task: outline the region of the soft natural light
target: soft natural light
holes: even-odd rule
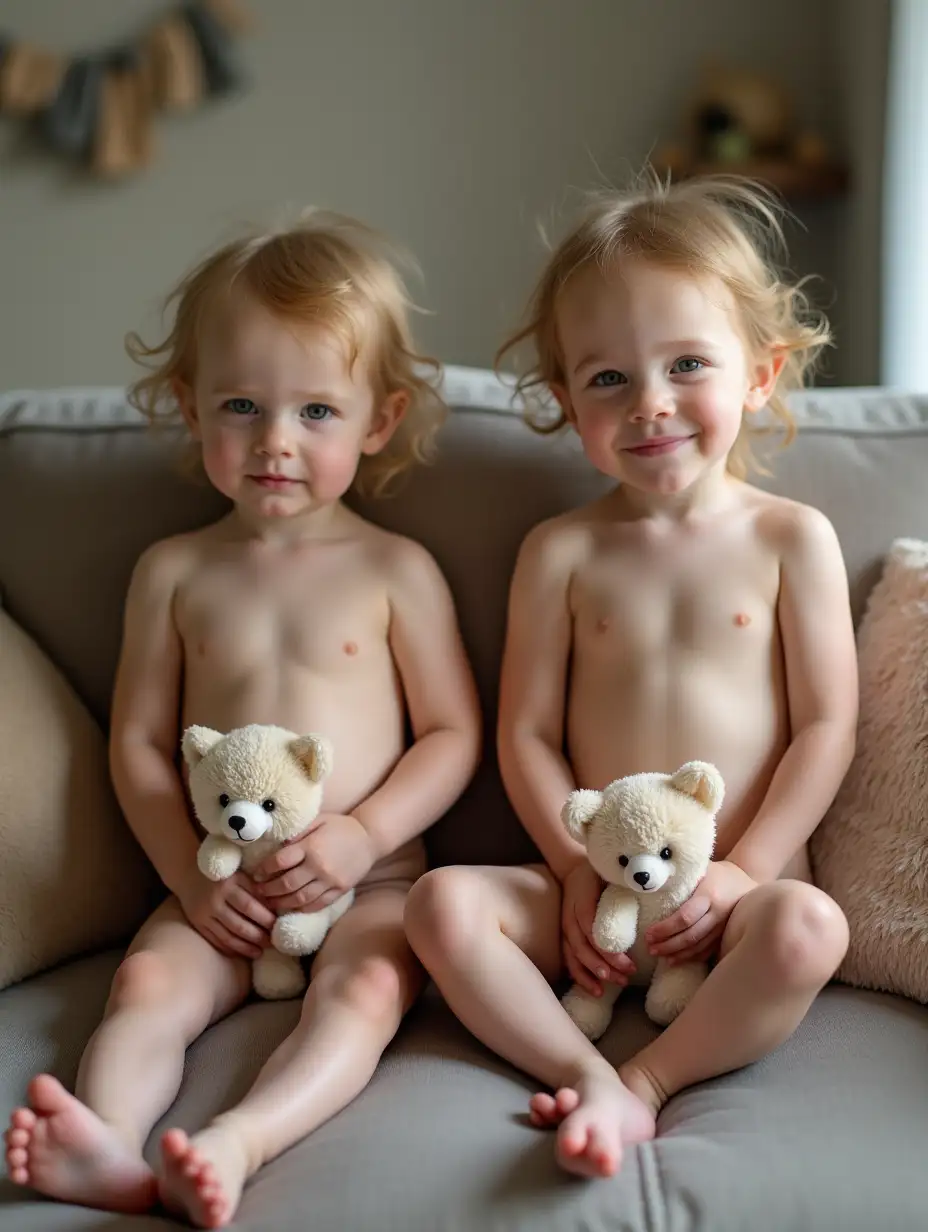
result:
[[[893,9],[887,114],[887,138],[885,171],[882,378],[885,385],[912,390],[928,390],[928,370],[923,359],[928,341],[928,2],[924,0],[896,0]]]

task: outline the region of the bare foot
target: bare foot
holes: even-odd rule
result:
[[[614,1175],[619,1170],[624,1147],[652,1139],[656,1128],[656,1111],[623,1084],[614,1071],[601,1071],[585,1076],[574,1088],[562,1088],[553,1095],[541,1094],[534,1096],[530,1104],[532,1123],[541,1127],[558,1124],[558,1160],[567,1171],[583,1177],[606,1177]]]
[[[51,1075],[38,1075],[28,1087],[29,1107],[15,1109],[5,1136],[7,1169],[11,1182],[30,1186],[46,1196],[65,1202],[125,1213],[139,1213],[149,1210],[157,1198],[155,1177],[146,1163],[110,1126],[63,1088]]]
[[[161,1142],[162,1168],[158,1186],[162,1201],[169,1210],[186,1218],[198,1228],[216,1228],[226,1226],[235,1215],[248,1170],[245,1149],[238,1135],[218,1125],[206,1129],[191,1139],[181,1130],[170,1130],[163,1135]]]

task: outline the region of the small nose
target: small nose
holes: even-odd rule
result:
[[[647,388],[641,388],[634,402],[631,416],[632,422],[649,422],[665,418],[671,415],[672,411],[665,400],[660,390]]]
[[[244,828],[246,824],[246,818],[239,815],[234,815],[228,818],[228,823],[230,827],[238,833],[240,833]]]
[[[650,879],[650,873],[646,871],[640,871],[633,874],[633,879],[642,887],[646,886]]]
[[[261,424],[256,446],[258,453],[273,456],[289,456],[292,452],[289,435],[289,429],[284,416],[273,416],[269,414]]]

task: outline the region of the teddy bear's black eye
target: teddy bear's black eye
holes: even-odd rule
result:
[[[661,850],[659,854],[661,859],[666,861],[671,859],[672,855],[672,850],[668,847],[666,847]]]
[[[230,797],[226,793],[222,793],[219,797],[219,801],[220,807],[224,809],[229,805],[230,801]]]
[[[618,860],[619,865],[623,868],[628,866],[629,861],[628,857],[624,855],[621,855]]]
[[[269,813],[273,812],[276,806],[274,799],[267,798],[262,803],[262,808]]]

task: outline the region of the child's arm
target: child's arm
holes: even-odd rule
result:
[[[451,592],[435,561],[422,547],[409,540],[399,540],[392,546],[396,554],[391,572],[389,641],[404,693],[414,740],[382,785],[348,815],[325,813],[308,835],[269,857],[255,874],[267,899],[277,911],[316,910],[329,904],[364,877],[374,863],[424,831],[456,801],[474,774],[481,752],[481,717],[478,696],[457,623]]]
[[[814,509],[796,506],[783,530],[779,618],[784,657],[792,739],[777,768],[757,815],[725,859],[712,864],[693,896],[677,912],[647,931],[655,953],[678,962],[704,959],[712,952],[736,903],[758,883],[776,879],[813,833],[832,801],[850,765],[854,750],[858,707],[857,657],[844,562],[836,536],[828,520]]]
[[[475,772],[481,753],[481,711],[474,680],[460,633],[450,588],[433,558],[423,547],[407,539],[398,544],[394,587],[391,595],[390,644],[403,689],[414,741],[384,783],[353,812],[373,841],[377,858],[388,854],[429,827],[459,798]]]
[[[574,562],[571,539],[546,523],[528,534],[519,553],[510,590],[506,638],[502,664],[497,734],[500,769],[509,800],[552,872],[562,881],[573,866],[587,857],[583,846],[567,834],[560,812],[568,796],[577,786],[563,751],[568,666],[572,634],[569,591]]]
[[[115,682],[110,741],[110,766],[117,797],[132,830],[167,888],[178,896],[191,923],[221,950],[258,957],[265,930],[273,925],[274,915],[245,888],[240,875],[215,885],[204,878],[197,867],[198,838],[191,823],[182,783],[174,762],[179,745],[180,692],[183,668],[181,646],[173,618],[173,602],[179,571],[178,549],[169,541],[149,549],[135,568],[127,597],[122,648]]]
[[[499,702],[498,743],[500,770],[510,801],[548,866],[563,886],[562,921],[564,961],[573,980],[592,995],[602,995],[602,980],[627,977],[635,967],[627,956],[599,953],[592,944],[594,917],[603,883],[589,864],[584,847],[568,835],[561,819],[561,808],[577,785],[563,751],[569,663],[572,637],[570,587],[578,552],[573,528],[550,522],[535,528],[525,539],[518,557],[511,587]]]
[[[813,833],[835,797],[853,758],[858,710],[858,678],[856,649],[845,567],[837,537],[829,521],[816,510],[799,506],[786,528],[782,555],[779,618],[785,663],[792,740],[777,769],[757,816],[728,856],[757,882],[776,879]]]

